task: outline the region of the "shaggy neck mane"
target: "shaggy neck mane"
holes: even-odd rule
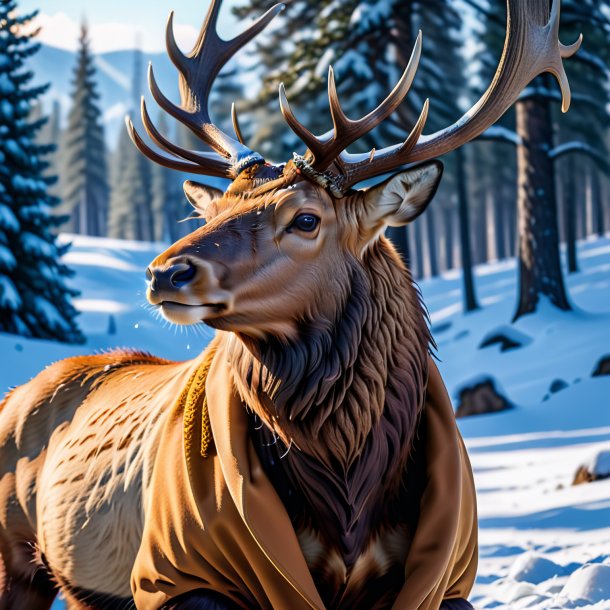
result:
[[[242,337],[231,343],[230,358],[237,389],[256,420],[254,441],[265,468],[293,518],[295,528],[314,527],[329,543],[336,544],[348,564],[353,562],[384,515],[380,506],[387,505],[388,495],[399,493],[424,398],[430,337],[420,297],[408,272],[386,240],[382,238],[366,253],[362,264],[352,263],[350,286],[344,286],[336,320],[312,320],[303,324],[298,339],[287,342],[273,339],[262,342]]]

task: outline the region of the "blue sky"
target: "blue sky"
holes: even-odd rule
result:
[[[28,12],[35,9],[40,9],[40,24],[43,28],[41,39],[45,43],[64,48],[75,49],[78,32],[78,24],[85,15],[90,27],[94,50],[101,52],[133,47],[137,38],[141,39],[144,49],[150,51],[160,51],[163,47],[165,21],[171,9],[175,10],[175,18],[178,41],[187,45],[195,35],[202,21],[208,6],[208,0],[109,0],[84,2],[80,0],[20,0],[19,7],[22,12]],[[221,34],[226,37],[235,32],[235,20],[231,13],[230,8],[237,0],[224,0],[219,27]]]

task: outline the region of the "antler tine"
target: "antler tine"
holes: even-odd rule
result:
[[[550,23],[552,27],[553,37],[559,41],[559,45],[560,55],[562,59],[571,58],[577,53],[581,46],[583,41],[583,35],[581,33],[576,41],[569,45],[563,45],[559,39],[560,16],[561,10],[561,6],[560,4],[561,0],[553,0],[551,11]]]
[[[222,0],[212,0],[211,4],[193,51],[186,56],[179,48],[174,35],[174,12],[170,13],[166,29],[166,43],[168,55],[178,70],[181,104],[174,104],[163,94],[156,81],[152,65],[149,66],[148,77],[151,93],[160,107],[186,126],[219,154],[202,153],[183,149],[169,142],[153,125],[144,103],[142,107],[142,119],[145,127],[152,140],[161,148],[177,157],[192,161],[193,165],[165,157],[149,148],[138,135],[130,121],[128,127],[135,144],[144,154],[158,163],[183,171],[227,177],[253,164],[264,163],[264,159],[244,145],[238,133],[238,141],[224,133],[211,121],[208,106],[209,95],[214,81],[221,69],[238,50],[259,33],[285,6],[281,4],[275,5],[243,32],[228,42],[218,36],[216,25]]]
[[[184,61],[186,58],[180,49],[176,41],[174,33],[174,11],[172,10],[169,15],[166,26],[166,48],[169,56],[173,64],[181,71],[184,67]]]
[[[555,76],[561,86],[562,96],[562,110],[566,112],[570,105],[570,88],[561,59],[571,56],[578,50],[582,37],[572,45],[564,46],[559,41],[560,0],[553,0],[549,17],[548,0],[507,0],[507,30],[503,53],[492,83],[477,103],[460,119],[450,126],[429,136],[421,136],[410,149],[390,147],[378,152],[368,164],[352,155],[345,153],[340,158],[341,167],[345,173],[345,185],[351,186],[359,182],[406,164],[438,157],[452,151],[477,137],[497,121],[517,100],[523,90],[535,77],[544,72],[549,72]]]
[[[240,127],[235,103],[233,101],[231,108],[231,114],[233,127],[236,135],[240,143],[245,145],[245,141]]]
[[[128,132],[132,141],[141,153],[154,162],[165,167],[183,172],[210,176],[223,177],[227,177],[227,168],[226,161],[216,154],[216,158],[210,157],[207,161],[205,166],[190,163],[173,159],[160,154],[148,147],[137,132],[130,118],[126,117],[125,119]]]
[[[555,58],[554,67],[549,70],[556,78],[560,86],[562,94],[562,112],[568,112],[571,102],[571,92],[569,83],[562,59],[571,57],[579,50],[583,40],[581,33],[576,41],[570,45],[563,45],[559,39],[560,16],[561,10],[561,0],[553,0],[551,8],[551,13],[549,23],[547,27],[550,29],[552,38],[558,42],[559,50],[559,54]]]
[[[320,137],[316,137],[297,120],[288,103],[284,85],[280,84],[280,108],[285,119],[291,128],[308,147],[309,152],[313,159],[313,166],[317,169],[325,169],[351,144],[383,122],[402,102],[410,90],[418,68],[422,49],[422,34],[420,30],[409,61],[399,81],[390,94],[372,111],[360,120],[349,119],[344,112],[338,97],[333,68],[329,66],[328,81],[328,94],[330,110],[334,129]]]
[[[148,112],[144,96],[141,99],[141,112],[142,122],[147,133],[153,142],[162,149],[171,154],[197,164],[203,167],[212,163],[213,167],[224,167],[225,171],[223,175],[226,175],[226,170],[227,162],[218,155],[214,153],[202,153],[185,149],[174,144],[159,132],[152,121]]]

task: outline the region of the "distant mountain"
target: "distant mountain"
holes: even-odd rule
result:
[[[135,51],[129,50],[105,53],[96,56],[97,78],[108,144],[112,149],[116,145],[125,114],[131,110]],[[70,108],[73,77],[73,71],[76,64],[76,53],[48,46],[43,44],[40,52],[30,58],[28,67],[35,73],[35,84],[51,83],[51,87],[43,98],[45,110],[49,111],[54,100],[59,101],[64,120]],[[146,88],[148,63],[152,61],[156,79],[164,93],[172,100],[178,101],[178,72],[165,54],[149,54],[143,53],[141,80],[142,87]],[[156,116],[156,104],[151,102],[149,107],[153,120]]]

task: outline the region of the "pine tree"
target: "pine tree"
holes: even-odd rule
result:
[[[61,116],[60,104],[58,100],[54,100],[52,104],[51,113],[47,122],[41,130],[37,141],[41,144],[54,144],[55,148],[48,156],[46,160],[49,165],[46,175],[55,177],[53,184],[49,185],[48,193],[59,198],[61,197],[61,189],[58,177],[61,172],[59,151],[55,145],[60,142],[62,136],[61,125]]]
[[[255,148],[265,155],[264,142],[271,143],[275,155],[288,160],[294,151],[302,152],[302,144],[286,128],[277,110],[277,85],[284,81],[292,108],[314,133],[323,133],[331,127],[326,90],[326,78],[329,64],[333,65],[340,98],[346,114],[352,118],[363,117],[388,94],[400,77],[401,70],[407,65],[419,28],[424,30],[424,52],[416,80],[408,97],[393,116],[350,148],[355,153],[401,142],[415,123],[426,97],[431,97],[431,108],[427,131],[433,131],[456,120],[461,114],[456,102],[464,85],[458,37],[461,27],[461,15],[450,0],[323,0],[319,2],[301,0],[291,3],[283,20],[257,49],[266,71],[258,102],[265,115],[265,125],[255,123],[257,131],[252,141]],[[390,230],[390,237],[406,259],[424,251],[420,244],[411,244],[406,236],[410,233],[418,239],[422,231]],[[444,189],[456,184],[461,167],[458,154],[448,161],[450,167]],[[258,0],[239,10],[241,16],[258,14],[272,3],[265,0]],[[477,307],[472,281],[467,279],[466,308],[472,309]],[[468,241],[463,247],[466,275],[470,275],[469,246]],[[423,261],[413,260],[413,268],[424,269]],[[434,250],[432,258],[436,258],[437,243],[431,243]],[[469,240],[469,231],[462,234]],[[465,191],[463,205],[467,204]]]
[[[90,235],[105,235],[108,201],[108,192],[106,158],[104,134],[96,82],[96,73],[89,45],[87,25],[83,23],[79,41],[80,45],[77,62],[74,74],[72,104],[68,119],[68,124],[62,147],[62,159],[63,163],[62,182],[63,203],[60,211],[70,215],[70,220],[62,229]]]
[[[45,177],[47,166],[44,157],[55,148],[50,145],[43,146],[36,143],[36,135],[44,124],[45,118],[33,122],[28,118],[32,107],[49,86],[33,87],[27,85],[34,75],[25,68],[27,58],[38,51],[39,45],[32,42],[34,34],[24,34],[23,27],[28,25],[37,13],[19,17],[16,13],[17,3],[13,0],[0,0],[0,331],[67,342],[80,342],[84,339],[75,322],[77,313],[70,300],[76,293],[65,284],[71,272],[58,260],[67,248],[57,244],[52,232],[65,219],[50,214],[59,201],[48,193],[49,178]]]
[[[571,310],[559,260],[558,209],[554,178],[556,159],[572,151],[584,152],[594,158],[607,159],[600,134],[608,127],[607,105],[609,100],[606,62],[598,55],[603,52],[607,55],[608,19],[607,15],[608,3],[595,0],[580,0],[565,3],[562,9],[562,25],[559,37],[574,40],[577,31],[583,31],[588,38],[587,46],[566,63],[566,69],[574,90],[573,101],[573,116],[563,117],[559,123],[564,132],[571,130],[576,140],[554,149],[553,113],[557,113],[559,97],[551,86],[550,76],[540,77],[530,89],[530,96],[517,103],[517,120],[522,142],[518,152],[519,178],[520,243],[519,250],[520,287],[519,298],[515,319],[535,311],[541,296],[547,297],[549,302],[561,310]],[[572,255],[571,267],[575,269],[575,248],[573,239],[568,239],[568,253]],[[565,224],[569,235],[573,219],[568,213]],[[574,129],[574,120],[579,127]],[[575,203],[573,198],[567,205]]]
[[[250,111],[250,122],[253,127],[247,135],[249,145],[271,160],[283,162],[291,157],[293,151],[300,150],[300,141],[285,125],[277,104],[278,86],[283,81],[291,94],[299,93],[293,106],[298,113],[319,97],[319,78],[308,86],[306,78],[301,76],[310,74],[318,60],[317,51],[325,42],[325,31],[317,26],[312,33],[321,38],[316,45],[303,35],[304,24],[316,24],[319,17],[332,2],[328,0],[322,0],[316,3],[309,0],[295,0],[287,4],[283,14],[275,20],[273,28],[256,44],[255,51],[257,60],[254,70],[261,77],[262,85],[256,100],[244,108]],[[234,12],[241,18],[257,17],[275,4],[275,0],[250,0],[247,5],[234,8]],[[316,125],[311,125],[315,132],[321,123],[327,127],[329,120],[324,121],[324,113],[318,113]],[[301,91],[300,84],[306,84],[306,91]],[[248,123],[244,122],[247,132]]]
[[[577,211],[589,218],[591,231],[587,231],[587,222],[580,222],[582,229],[581,238],[593,230],[602,236],[605,229],[604,209],[600,195],[600,172],[608,172],[608,148],[603,134],[610,128],[610,115],[607,108],[610,103],[610,82],[607,75],[610,57],[607,41],[610,34],[610,2],[595,0],[564,0],[562,7],[562,22],[561,35],[565,40],[575,39],[581,32],[584,36],[585,43],[577,55],[566,64],[566,71],[574,93],[571,112],[557,119],[557,147],[550,153],[560,170],[562,193],[564,238],[566,242],[568,272],[578,271],[576,246],[577,226]],[[589,198],[577,196],[579,192],[591,194]],[[582,158],[576,160],[574,154]]]
[[[127,134],[126,130],[122,130],[116,154],[117,160],[110,201],[108,225],[108,235],[115,238],[135,240],[154,240],[155,236],[154,216],[151,205],[152,199],[152,164],[132,144]],[[130,113],[134,122],[138,123],[139,98],[142,92],[142,66],[141,51],[136,50],[134,57],[134,75],[132,83],[132,98]]]
[[[190,210],[183,193],[180,182],[184,177],[179,175],[174,171],[155,164],[152,168],[152,211],[154,218],[155,240],[173,242],[180,238],[184,233],[179,222],[189,215]],[[156,124],[158,130],[169,138],[167,115],[162,111]]]

